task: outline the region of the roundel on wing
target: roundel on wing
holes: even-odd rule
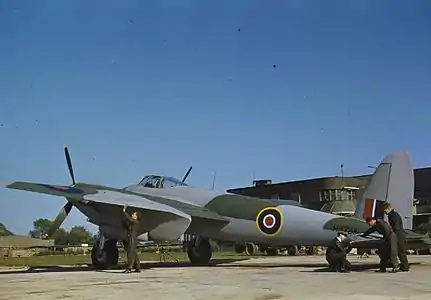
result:
[[[275,207],[268,207],[261,210],[257,215],[256,220],[256,224],[258,228],[263,234],[271,236],[275,235],[279,233],[282,227],[283,221],[283,216],[281,210]]]

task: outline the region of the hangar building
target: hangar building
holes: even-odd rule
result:
[[[360,197],[361,193],[366,186],[372,175],[365,175],[349,177],[330,177],[275,183],[270,180],[257,180],[253,181],[253,186],[247,187],[230,189],[228,192],[243,195],[269,199],[290,199],[298,201],[304,206],[308,208],[329,212],[342,215],[353,215],[356,205],[356,199]],[[415,185],[415,197],[418,203],[414,209],[414,215],[413,226],[415,227],[422,223],[431,222],[431,166],[424,168],[419,168],[414,170]]]

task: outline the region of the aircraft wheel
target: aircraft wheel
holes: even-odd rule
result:
[[[278,253],[278,249],[276,248],[267,248],[266,250],[266,254],[269,256],[276,256]]]
[[[259,250],[257,245],[253,243],[246,243],[245,249],[246,255],[251,256],[256,255],[258,251]]]
[[[93,247],[91,254],[92,263],[95,268],[99,270],[105,269],[118,264],[119,253],[117,246],[117,240],[106,240],[103,245],[103,249],[101,249],[97,242]]]
[[[208,238],[200,238],[198,237],[188,244],[187,253],[190,260],[192,264],[198,265],[202,265],[207,264],[210,260],[212,256],[212,249]]]

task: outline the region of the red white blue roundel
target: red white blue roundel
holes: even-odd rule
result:
[[[258,214],[256,218],[256,224],[259,230],[264,234],[269,236],[273,236],[279,233],[282,227],[283,223],[283,216],[281,210],[275,207],[268,207],[261,210]]]
[[[44,184],[39,184],[39,185],[52,190],[72,194],[79,194],[83,193],[83,190],[74,187],[68,186],[52,185]]]

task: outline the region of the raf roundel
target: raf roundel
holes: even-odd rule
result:
[[[282,227],[283,221],[283,217],[282,213],[278,208],[274,207],[267,207],[259,212],[256,218],[256,223],[259,230],[264,234],[269,236],[273,236],[279,233]]]

